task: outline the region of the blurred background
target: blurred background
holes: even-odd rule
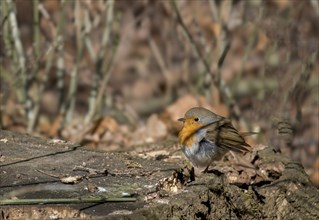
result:
[[[1,8],[0,57],[0,101],[0,128],[8,130],[77,142],[105,150],[128,150],[146,143],[164,143],[168,140],[175,140],[181,124],[175,121],[193,106],[203,106],[233,120],[235,127],[242,131],[255,131],[260,132],[248,140],[252,145],[263,144],[274,148],[302,163],[313,182],[319,186],[319,64],[318,60],[319,18],[319,0],[268,0],[199,0],[195,1],[179,0],[78,0],[5,0],[0,3]],[[171,149],[179,149],[174,145]]]

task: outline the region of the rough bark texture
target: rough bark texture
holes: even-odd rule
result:
[[[138,198],[136,202],[111,202],[99,204],[84,204],[6,205],[0,206],[0,219],[24,219],[28,218],[37,219],[79,218],[128,219],[288,219],[319,219],[319,191],[309,182],[308,177],[301,165],[285,157],[271,148],[267,148],[258,152],[259,167],[269,164],[283,164],[283,172],[274,172],[272,181],[259,181],[254,184],[230,184],[225,174],[208,173],[187,184],[183,182],[183,173],[173,171],[179,169],[177,164],[171,164],[156,160],[144,159],[125,153],[106,153],[79,146],[6,131],[0,131],[0,193],[1,199],[16,198],[20,199],[35,198],[73,198],[89,196],[120,197],[126,196]],[[63,175],[84,177],[71,185],[62,183]],[[80,166],[97,170],[89,175],[85,172],[73,168]]]

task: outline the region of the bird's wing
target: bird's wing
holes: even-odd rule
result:
[[[225,118],[223,118],[223,119],[207,127],[207,139],[214,142],[219,147],[224,149],[233,151],[238,152],[247,152],[251,146],[245,142],[245,140],[239,132],[235,129],[231,123],[231,121]]]

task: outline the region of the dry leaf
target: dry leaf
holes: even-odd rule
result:
[[[290,2],[289,0],[271,0],[271,2],[275,4],[278,8],[282,10],[288,7],[288,6]]]
[[[159,182],[156,186],[156,188],[158,191],[163,190],[167,192],[177,193],[178,192],[182,189],[183,189],[184,185],[183,179],[181,179],[182,173],[179,173],[179,171],[175,171],[171,177],[167,178],[165,178],[159,181]]]
[[[258,33],[258,41],[255,49],[257,53],[258,52],[262,52],[267,48],[269,40],[265,33],[266,32],[260,31]]]
[[[193,96],[189,95],[185,95],[177,100],[175,103],[167,107],[166,110],[169,114],[172,120],[173,121],[177,121],[177,119],[183,117],[186,111],[193,107],[200,106],[205,108],[212,109],[212,108],[209,104],[204,97],[200,96],[201,97],[196,98]]]
[[[146,129],[147,135],[148,138],[152,138],[153,140],[157,140],[161,138],[166,137],[168,132],[166,126],[164,122],[160,120],[157,114],[152,114],[147,121]]]
[[[319,188],[319,170],[315,170],[310,176],[310,179],[313,184],[318,188]]]
[[[62,113],[58,115],[55,119],[51,126],[49,133],[49,137],[54,137],[58,136],[58,133],[61,127],[61,123],[63,122],[64,114]]]
[[[127,168],[142,168],[142,165],[137,162],[129,160],[125,161],[125,163]]]
[[[77,183],[83,179],[85,177],[81,176],[67,176],[69,177],[64,177],[60,178],[60,180],[62,183],[69,184],[73,184]]]

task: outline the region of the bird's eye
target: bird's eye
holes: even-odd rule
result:
[[[198,122],[199,120],[199,118],[194,118],[194,121]]]

